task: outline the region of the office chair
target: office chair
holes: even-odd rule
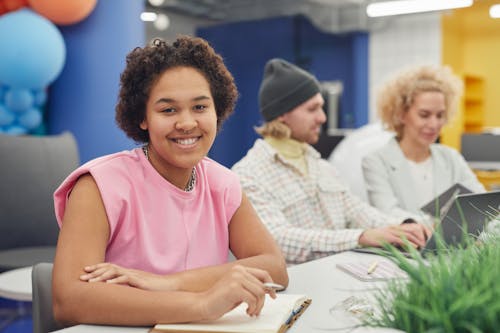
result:
[[[64,326],[60,324],[54,319],[52,301],[52,273],[53,263],[39,263],[34,265],[32,271],[32,288],[33,298],[32,307],[33,329],[33,333],[45,333],[64,328]]]
[[[79,155],[75,139],[72,134],[67,132],[59,135],[49,136],[13,136],[0,134],[0,155],[2,159],[0,167],[0,272],[33,265],[39,262],[53,262],[58,233],[53,204],[53,193],[67,175],[79,165]]]
[[[392,138],[394,134],[383,129],[381,123],[377,122],[371,124],[365,125],[349,133],[335,148],[328,159],[335,167],[340,177],[355,195],[368,203],[368,196],[363,176],[362,165],[362,160],[364,156],[382,147]]]

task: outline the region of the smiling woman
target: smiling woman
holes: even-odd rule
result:
[[[56,215],[61,228],[54,267],[54,312],[57,320],[66,323],[89,323],[127,325],[146,325],[216,319],[242,302],[248,303],[248,315],[258,315],[262,307],[266,293],[275,294],[264,286],[266,282],[288,283],[285,263],[279,249],[257,216],[241,188],[238,177],[234,173],[206,156],[224,119],[233,111],[237,93],[233,78],[224,65],[220,56],[201,38],[181,37],[171,44],[158,40],[143,48],[136,48],[127,56],[127,66],[121,77],[120,93],[116,111],[116,122],[128,136],[143,145],[139,148],[100,157],[85,164],[70,174],[55,193]],[[229,249],[238,260],[227,263]]]
[[[217,119],[214,102],[210,91],[210,87],[204,76],[196,69],[182,66],[166,70],[159,78],[156,84],[151,90],[150,97],[147,102],[145,119],[140,123],[140,128],[149,132],[149,142],[147,146],[148,157],[150,162],[161,175],[171,183],[182,189],[186,187],[196,173],[192,167],[198,163],[208,152],[215,139]]]

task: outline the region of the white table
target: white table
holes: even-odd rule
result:
[[[31,274],[32,266],[16,269],[15,269],[0,273],[0,297],[14,300],[23,301],[32,301],[32,295]]]
[[[389,261],[388,259],[371,254],[353,252],[349,251],[291,267],[288,270],[290,283],[286,293],[305,293],[312,299],[311,305],[290,329],[289,333],[309,332],[322,333],[327,331],[361,333],[383,332],[387,333],[400,331],[387,329],[362,327],[355,329],[351,328],[359,322],[354,315],[340,311],[329,311],[349,297],[354,296],[361,299],[367,298],[373,302],[373,296],[376,290],[382,288],[386,285],[386,281],[368,282],[361,281],[335,267],[339,263],[364,262],[368,267],[374,261]]]
[[[286,293],[295,294],[305,294],[312,298],[312,303],[304,313],[295,323],[288,332],[293,333],[323,333],[334,328],[336,332],[369,333],[388,333],[401,332],[396,330],[361,327],[353,330],[351,326],[357,324],[354,316],[347,313],[330,313],[330,309],[350,296],[365,297],[372,297],[376,288],[383,288],[387,282],[363,282],[336,268],[336,264],[340,263],[359,262],[371,263],[376,259],[380,261],[389,259],[369,254],[350,252],[342,253],[291,267],[288,270],[290,281]],[[102,326],[92,325],[79,325],[57,331],[63,333],[112,333],[116,332],[135,333],[148,333],[150,328]]]

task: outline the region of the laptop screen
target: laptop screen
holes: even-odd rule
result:
[[[444,217],[441,218],[440,224],[437,229],[441,229],[444,242],[449,245],[461,244],[465,232],[470,235],[477,236],[484,230],[486,225],[491,221],[500,217],[500,191],[493,192],[477,193],[471,193],[458,195]],[[437,245],[434,234],[426,245],[425,250],[435,250]]]
[[[496,135],[489,133],[476,134],[468,133],[461,136],[461,153],[471,167],[475,169],[492,170],[498,170],[500,167],[500,151],[498,148],[500,144],[500,135]]]

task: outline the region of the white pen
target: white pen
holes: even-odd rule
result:
[[[270,289],[276,291],[281,291],[285,289],[285,287],[279,284],[271,282],[265,282],[263,284],[266,289]]]
[[[369,267],[367,271],[367,274],[372,274],[376,269],[378,265],[378,261],[374,261]]]

